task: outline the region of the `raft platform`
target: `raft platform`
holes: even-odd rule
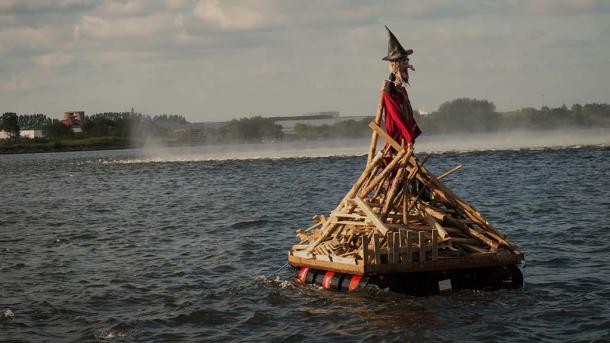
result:
[[[468,283],[463,280],[497,280],[501,283],[520,284],[524,278],[517,267],[524,259],[524,255],[477,210],[450,190],[441,180],[460,169],[461,165],[455,166],[439,176],[435,176],[424,166],[430,155],[420,161],[411,150],[407,150],[379,127],[383,110],[383,103],[381,95],[375,119],[369,126],[372,130],[371,143],[365,169],[339,204],[328,216],[317,215],[312,218],[316,223],[309,227],[296,230],[301,243],[293,245],[288,254],[288,262],[302,274],[304,270],[315,271],[315,275],[333,273],[340,275],[357,275],[378,285],[389,284],[391,289],[413,289],[413,285],[419,284],[435,288],[435,282],[444,282],[443,277],[451,276],[454,283],[464,285],[491,284],[487,282]],[[377,152],[377,141],[380,136],[387,143]],[[297,278],[297,282],[307,283],[307,278]],[[381,93],[385,87],[384,80]]]

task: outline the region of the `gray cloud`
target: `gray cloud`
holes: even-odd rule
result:
[[[0,10],[4,13],[25,14],[35,12],[39,13],[44,12],[54,12],[77,11],[87,10],[93,8],[102,2],[101,0],[46,0],[42,1],[36,0],[2,0],[0,3]]]
[[[373,112],[380,80],[386,76],[387,68],[380,60],[386,49],[385,23],[391,27],[406,47],[415,49],[411,93],[414,106],[434,109],[443,101],[463,96],[488,98],[504,109],[539,105],[539,94],[545,92],[548,104],[608,100],[610,71],[609,27],[610,7],[609,2],[592,0],[468,1],[413,1],[317,0],[305,1],[261,0],[237,1],[203,0],[0,0],[0,91],[0,102],[9,110],[28,113],[42,112],[54,115],[68,108],[80,107],[90,112],[135,108],[153,113],[180,112],[192,120],[216,120],[255,114],[285,115],[336,108],[346,114],[361,115]],[[574,88],[568,85],[574,80],[591,84]]]

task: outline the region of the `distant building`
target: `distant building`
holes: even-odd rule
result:
[[[298,124],[303,124],[313,126],[331,125],[350,120],[354,120],[356,121],[372,117],[370,116],[340,116],[339,111],[323,111],[325,112],[308,113],[298,116],[272,117],[267,117],[273,120],[275,124],[282,126],[283,133],[290,134],[295,132],[295,126]]]
[[[32,139],[36,138],[40,138],[44,137],[43,132],[42,130],[38,129],[26,129],[24,130],[20,130],[20,137],[23,137]]]
[[[225,122],[199,122],[191,123],[165,122],[161,122],[156,124],[169,130],[173,133],[174,138],[180,141],[197,142],[204,142],[211,131],[213,132],[218,130],[226,124]]]
[[[64,112],[63,118],[61,121],[63,124],[71,128],[72,128],[73,132],[78,133],[82,132],[82,126],[85,122],[86,117],[84,111],[74,111],[70,112]]]
[[[43,132],[42,130],[34,129],[23,129],[25,130],[20,130],[20,132],[19,136],[25,138],[29,138],[31,139],[44,137]],[[5,131],[0,131],[0,139],[6,139],[10,138],[10,135]]]
[[[420,108],[418,112],[419,112],[420,115],[425,116],[431,114],[424,109],[425,108]]]

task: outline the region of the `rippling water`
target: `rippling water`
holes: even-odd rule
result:
[[[0,316],[0,341],[58,342],[75,341],[141,342],[160,341],[269,341],[273,342],[326,341],[434,341],[449,342],[542,341],[610,341],[610,195],[610,149],[606,146],[573,148],[434,154],[427,164],[437,173],[460,163],[465,166],[446,181],[454,190],[475,205],[526,254],[526,287],[518,290],[470,291],[420,298],[399,295],[373,288],[353,295],[291,284],[292,271],[284,269],[276,276],[268,276],[285,263],[287,250],[295,242],[294,229],[309,225],[311,216],[329,211],[339,201],[363,168],[365,158],[360,156],[234,160],[222,150],[210,158],[193,158],[193,149],[183,159],[175,149],[168,158],[151,158],[136,150],[0,156],[0,312],[10,308],[14,315]]]

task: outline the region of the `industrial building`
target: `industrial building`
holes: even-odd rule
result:
[[[68,127],[72,128],[73,132],[78,133],[82,132],[82,126],[85,122],[86,119],[84,111],[70,111],[68,112],[64,112],[61,122]]]
[[[295,127],[297,124],[301,124],[313,126],[318,126],[327,125],[331,126],[341,122],[352,120],[356,121],[371,117],[369,116],[340,116],[339,111],[322,111],[324,112],[308,113],[297,116],[273,117],[267,117],[273,120],[275,124],[282,126],[282,130],[284,134],[293,134],[295,131]]]

